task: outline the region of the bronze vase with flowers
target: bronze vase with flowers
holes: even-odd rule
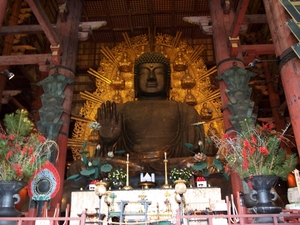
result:
[[[251,119],[248,118],[240,122],[241,132],[236,131],[229,134],[225,134],[223,138],[217,140],[215,143],[219,148],[219,152],[225,159],[227,164],[227,168],[235,171],[239,174],[241,178],[246,180],[253,188],[253,190],[250,194],[255,205],[251,209],[252,213],[264,214],[271,213],[278,213],[282,210],[278,207],[273,205],[272,201],[276,200],[276,195],[272,188],[278,178],[286,180],[288,175],[295,167],[297,163],[297,158],[296,154],[288,154],[282,147],[282,143],[290,143],[289,139],[285,137],[286,128],[281,133],[276,131],[273,126],[269,124],[255,125]],[[271,218],[265,218],[265,222]]]
[[[18,110],[14,113],[5,115],[4,120],[4,129],[0,124],[0,217],[14,217],[22,215],[19,211],[15,209],[15,204],[17,204],[20,198],[18,194],[21,189],[26,186],[29,180],[33,178],[34,174],[47,162],[47,158],[50,156],[52,151],[57,149],[57,145],[53,140],[48,140],[34,128],[34,124],[28,117],[28,112],[25,110]],[[7,225],[17,224],[17,221],[8,221],[0,220],[0,224]]]
[[[15,208],[15,205],[19,203],[20,201],[19,191],[24,187],[26,186],[26,183],[21,181],[0,181],[0,217],[19,217],[23,214]],[[13,225],[17,223],[14,221],[10,221],[0,220],[0,224],[3,225]]]
[[[249,209],[251,213],[256,214],[276,214],[281,212],[282,208],[278,206],[276,206],[273,202],[277,200],[278,197],[277,194],[272,187],[275,185],[278,180],[278,177],[273,175],[257,175],[259,176],[254,176],[246,178],[245,177],[245,181],[249,184],[251,190],[249,196],[251,200],[252,202],[253,200],[253,206]],[[265,217],[261,218],[255,218],[255,223],[273,223],[273,218]]]

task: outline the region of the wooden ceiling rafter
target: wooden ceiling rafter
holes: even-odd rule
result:
[[[48,18],[38,0],[27,0],[27,2],[34,14],[37,20],[42,27],[43,30],[47,38],[51,45],[50,48],[52,52],[52,57],[51,61],[56,65],[60,65],[61,59],[60,61],[60,57],[62,53],[62,48],[60,40]]]
[[[133,32],[134,28],[133,27],[132,15],[132,11],[130,7],[130,0],[127,0],[126,3],[127,3],[128,11],[128,18],[130,27],[130,31]]]
[[[83,7],[82,17],[85,18],[86,21],[90,21],[88,19],[86,7]],[[90,35],[93,41],[95,42],[96,40],[95,36],[93,32],[91,32],[91,35]],[[87,3],[83,2],[83,5]]]
[[[42,28],[45,34],[51,45],[56,46],[60,45],[61,44],[59,39],[53,27],[45,13],[38,0],[27,0],[28,5],[29,5],[38,21]]]
[[[230,37],[233,38],[234,38],[238,37],[240,29],[241,29],[242,21],[244,21],[244,20],[249,2],[251,0],[240,0],[234,17],[233,22],[230,33]]]
[[[240,43],[239,36],[240,31],[242,26],[242,21],[244,21],[244,19],[247,9],[250,0],[240,0],[238,4],[237,9],[236,9],[232,25],[229,36],[230,46],[230,54],[232,58],[237,57],[239,50]]]
[[[198,12],[197,11],[197,5],[199,4],[199,0],[195,0],[193,8],[194,8],[193,16],[196,16]],[[198,32],[194,29],[192,29],[191,34],[191,38],[194,39],[195,35],[196,32]],[[183,19],[184,17],[181,19],[184,21]]]
[[[106,17],[108,17],[107,21],[108,25],[108,27],[111,29],[109,30],[113,30],[112,24],[112,20],[111,16],[109,12],[108,11]],[[107,0],[104,0],[104,4],[106,8],[108,8],[108,4]],[[116,40],[116,38],[114,34],[113,37],[110,38],[113,38],[112,42],[115,42]]]

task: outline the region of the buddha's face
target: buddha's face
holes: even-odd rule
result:
[[[162,97],[166,98],[167,80],[167,69],[165,65],[161,63],[143,63],[145,64],[140,64],[138,67],[138,74],[137,85],[139,96],[137,97],[157,98]]]

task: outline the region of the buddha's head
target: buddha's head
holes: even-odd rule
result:
[[[160,53],[156,52],[146,52],[139,57],[135,62],[134,73],[134,79],[135,97],[139,99],[165,99],[169,97],[170,85],[170,74],[171,72],[169,60],[165,56]]]

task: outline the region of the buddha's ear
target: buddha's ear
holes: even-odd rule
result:
[[[138,77],[136,73],[137,73],[136,69],[134,72],[134,98],[137,98],[138,96],[138,88],[139,90],[138,85]]]
[[[138,93],[139,91],[138,88],[139,90],[138,85],[138,79],[136,75],[134,78],[134,97],[137,98],[138,98]]]
[[[166,69],[165,73],[166,71],[166,97],[168,98],[170,97],[171,85],[171,71],[170,64],[166,65],[165,64]]]
[[[167,85],[166,88],[166,95],[165,93],[167,100],[170,96],[170,85]]]
[[[166,97],[169,98],[170,97],[171,85],[171,79],[169,75],[166,79]]]

